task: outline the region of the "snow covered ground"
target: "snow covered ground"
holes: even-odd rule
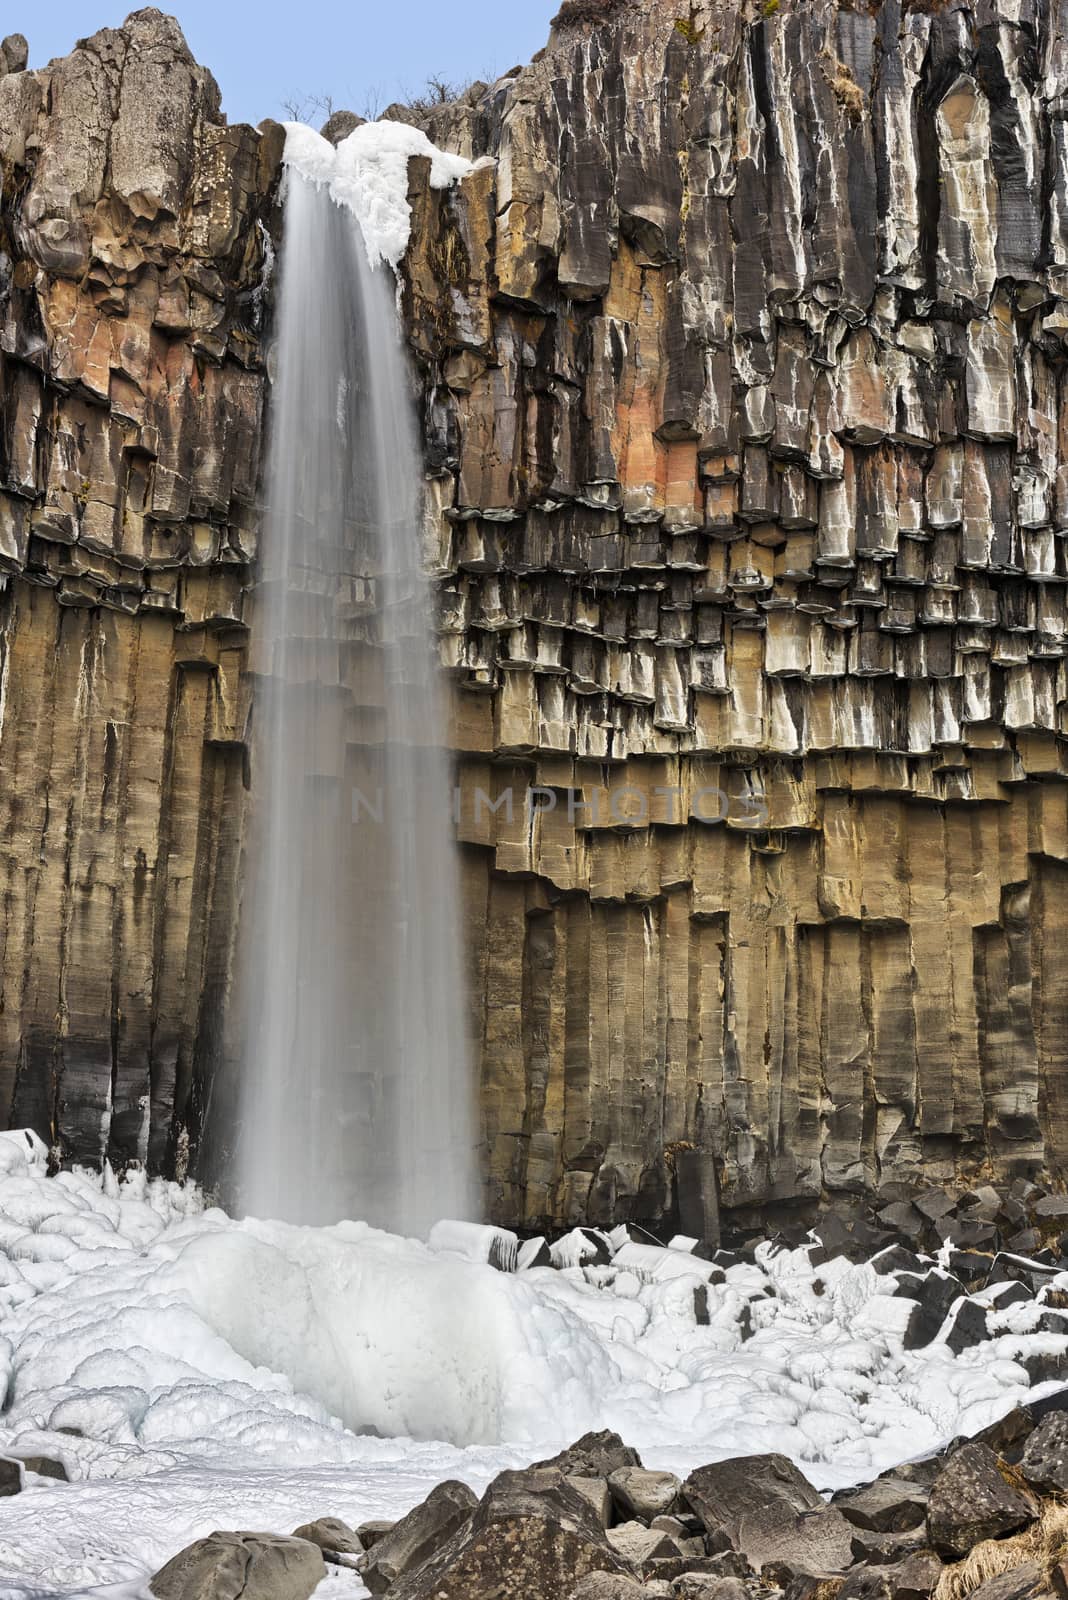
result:
[[[901,1336],[910,1301],[893,1298],[894,1278],[841,1259],[813,1267],[805,1250],[759,1252],[759,1264],[728,1267],[725,1283],[706,1282],[715,1269],[684,1253],[624,1243],[610,1264],[502,1273],[477,1258],[463,1230],[441,1229],[432,1247],[349,1223],[318,1231],[228,1218],[189,1188],[75,1172],[46,1177],[44,1148],[31,1135],[0,1134],[0,1367],[8,1396],[0,1422],[0,1453],[62,1457],[72,1483],[30,1480],[22,1495],[0,1501],[0,1596],[106,1593],[140,1596],[147,1576],[192,1539],[220,1526],[289,1530],[313,1516],[338,1515],[350,1523],[403,1512],[446,1475],[481,1489],[498,1470],[550,1454],[589,1428],[613,1427],[652,1464],[683,1472],[715,1457],[779,1449],[824,1488],[858,1480],[991,1420],[1025,1395],[1028,1378],[1017,1358],[1028,1351],[1063,1350],[1065,1340],[1027,1331],[1039,1314],[1030,1303],[1003,1312],[996,1336],[956,1357],[940,1342],[906,1353]],[[362,1594],[354,1575],[334,1573],[324,1594]],[[709,1324],[697,1324],[694,1289],[705,1283]]]

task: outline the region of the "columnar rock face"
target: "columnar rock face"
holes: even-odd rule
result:
[[[673,1154],[692,1145],[715,1161],[727,1205],[822,1197],[924,1172],[949,1179],[1066,1164],[1068,833],[1065,790],[1068,237],[1068,6],[1013,0],[885,3],[566,0],[547,51],[526,71],[433,116],[431,134],[480,161],[455,192],[434,195],[415,170],[407,313],[427,384],[426,433],[436,492],[428,543],[442,576],[444,655],[457,684],[456,723],[493,1208],[503,1218],[651,1216],[671,1204]],[[478,800],[514,792],[513,814]]]
[[[82,42],[69,57],[30,73],[18,49],[0,56],[0,706],[0,1117],[37,1128],[66,1160],[146,1159],[154,1166],[183,1164],[228,982],[243,801],[245,590],[256,538],[255,501],[263,392],[258,335],[267,238],[261,223],[275,185],[281,133],[225,126],[212,76],[195,64],[174,21],[149,9]]]
[[[431,114],[428,132],[476,162],[458,188],[437,192],[414,161],[403,304],[422,384],[428,469],[427,560],[439,583],[468,917],[472,1020],[480,1054],[489,1214],[505,1222],[594,1221],[671,1212],[680,1154],[732,1208],[824,1199],[918,1173],[948,1180],[1068,1167],[1068,976],[1068,791],[1065,787],[1068,239],[1068,0],[899,0],[840,6],[833,0],[566,0],[546,51],[527,69]],[[13,46],[0,82],[0,565],[9,576],[0,604],[0,1116],[38,1126],[65,1158],[145,1156],[157,1168],[193,1154],[227,1012],[246,804],[250,626],[263,383],[258,341],[279,133],[224,126],[213,87],[167,18],[144,11],[34,74]]]

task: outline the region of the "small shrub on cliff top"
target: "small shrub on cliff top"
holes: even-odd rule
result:
[[[576,25],[588,22],[595,24],[605,22],[623,7],[627,0],[563,0],[560,11],[553,17],[551,27]]]

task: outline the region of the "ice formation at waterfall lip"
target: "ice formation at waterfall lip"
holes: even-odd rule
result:
[[[1026,1306],[1014,1306],[996,1336],[955,1357],[941,1338],[925,1349],[905,1352],[900,1333],[909,1302],[894,1298],[895,1278],[838,1258],[814,1267],[806,1251],[761,1247],[757,1261],[729,1267],[721,1284],[707,1262],[611,1237],[612,1262],[502,1274],[479,1258],[486,1253],[468,1229],[440,1228],[436,1248],[349,1222],[318,1230],[228,1217],[192,1190],[133,1174],[122,1183],[78,1171],[47,1177],[45,1148],[30,1135],[0,1134],[0,1367],[7,1384],[0,1453],[61,1456],[73,1483],[32,1485],[0,1514],[0,1595],[77,1594],[96,1584],[138,1583],[185,1544],[218,1526],[267,1526],[284,1533],[313,1515],[398,1515],[447,1475],[483,1487],[498,1470],[545,1456],[589,1427],[615,1427],[653,1465],[680,1471],[723,1456],[781,1449],[824,1489],[859,1480],[991,1421],[1029,1392],[1020,1354],[1063,1349],[1064,1339],[1030,1332]],[[703,1284],[710,1323],[697,1324],[694,1288]]]
[[[352,208],[360,223],[371,266],[384,260],[396,268],[406,251],[410,234],[411,211],[407,198],[407,167],[412,155],[429,158],[431,188],[445,189],[473,168],[470,160],[438,149],[421,129],[402,123],[385,120],[362,124],[336,146],[302,123],[286,123],[285,164],[315,183],[327,186],[335,200]]]

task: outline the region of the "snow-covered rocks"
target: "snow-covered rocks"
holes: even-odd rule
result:
[[[44,1146],[20,1134],[0,1136],[0,1378],[7,1390],[0,1422],[0,1456],[62,1461],[70,1487],[25,1472],[23,1492],[3,1502],[12,1533],[0,1544],[0,1588],[53,1572],[56,1592],[148,1576],[181,1546],[223,1524],[249,1527],[282,1495],[278,1532],[329,1513],[355,1524],[403,1515],[438,1479],[461,1479],[480,1490],[499,1471],[540,1456],[585,1485],[599,1524],[634,1516],[607,1488],[612,1473],[642,1464],[679,1473],[748,1452],[784,1454],[823,1490],[856,1483],[958,1436],[975,1433],[1034,1396],[1033,1376],[1058,1373],[1068,1361],[1068,1277],[1053,1265],[1001,1253],[956,1263],[897,1248],[860,1262],[811,1242],[736,1252],[658,1246],[634,1228],[575,1230],[550,1266],[542,1244],[504,1273],[490,1263],[514,1237],[499,1229],[443,1230],[431,1246],[352,1224],[315,1230],[227,1217],[191,1189],[74,1171],[49,1178]],[[900,1537],[850,1524],[869,1543]],[[181,1497],[181,1515],[159,1510],[163,1494]],[[44,1496],[63,1511],[45,1533]],[[590,1436],[560,1452],[584,1428]]]

